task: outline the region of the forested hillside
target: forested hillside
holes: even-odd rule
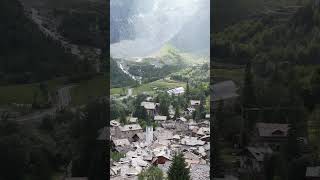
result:
[[[214,31],[220,31],[229,25],[234,24],[240,21],[249,17],[272,11],[281,7],[293,6],[298,5],[302,5],[306,0],[216,0],[212,2],[213,4],[213,23]]]
[[[0,46],[0,80],[1,84],[12,83],[27,83],[50,79],[59,76],[69,75],[76,72],[81,71],[81,63],[76,63],[76,58],[67,53],[59,44],[42,34],[36,25],[27,18],[24,14],[23,8],[17,0],[4,0],[0,2],[0,21],[1,19],[0,32],[1,37]]]
[[[215,50],[213,54],[216,61],[223,60],[224,63],[229,62],[237,64],[242,64],[247,63],[251,58],[255,62],[259,62],[263,63],[270,62],[288,62],[300,64],[318,64],[319,62],[320,53],[318,50],[320,46],[320,8],[313,5],[312,3],[299,9],[296,13],[284,20],[276,16],[265,16],[261,18],[243,21],[227,28],[223,31],[215,34],[215,40],[213,45]]]
[[[111,87],[118,87],[134,85],[136,82],[132,79],[119,68],[115,60],[111,58],[110,59],[110,77]]]

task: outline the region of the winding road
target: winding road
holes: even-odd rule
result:
[[[49,116],[55,116],[56,112],[63,109],[68,106],[69,106],[71,102],[71,98],[70,91],[72,87],[75,87],[72,85],[68,86],[65,86],[57,90],[57,103],[51,108],[39,111],[20,117],[13,119],[15,121],[20,123],[31,122],[37,122],[41,121],[44,117]]]

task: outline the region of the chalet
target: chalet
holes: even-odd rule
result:
[[[317,166],[313,167],[307,167],[306,170],[306,178],[304,179],[309,180],[320,180],[320,166]]]
[[[145,99],[148,103],[149,102],[153,101],[153,97],[150,97],[150,96]]]
[[[116,120],[111,120],[110,123],[111,126],[114,127],[120,126],[120,123]]]
[[[254,138],[253,136],[254,140],[253,141],[259,144],[268,144],[272,149],[276,150],[278,149],[280,144],[284,142],[286,142],[289,128],[289,124],[268,123],[267,123],[256,123],[256,130]]]
[[[161,152],[155,154],[155,156],[152,161],[152,164],[156,165],[160,164],[164,164],[168,161],[171,161],[172,157],[165,151],[161,151]]]
[[[187,119],[183,117],[179,117],[178,119],[177,117],[177,121],[186,122],[187,122]]]
[[[127,119],[129,123],[133,124],[137,123],[138,118],[134,117],[128,117]]]
[[[213,101],[213,109],[216,109],[218,106],[220,101],[223,101],[224,106],[231,107],[235,102],[239,95],[237,92],[238,89],[236,85],[233,81],[229,80],[227,81],[225,81],[214,84],[212,88],[211,101]]]
[[[179,87],[177,88],[171,89],[166,92],[170,95],[174,95],[177,96],[183,94],[184,94],[185,90],[183,87]]]
[[[209,165],[199,164],[192,164],[190,168],[190,173],[191,179],[198,180],[210,180],[210,167]]]
[[[143,130],[139,124],[128,124],[130,125],[118,126],[118,128],[116,130],[116,136],[117,138],[121,138],[123,139],[125,138],[132,142],[133,141],[136,139],[133,139],[135,135],[139,133],[143,133]]]
[[[113,139],[112,142],[112,146],[115,147],[121,147],[130,146],[130,143],[128,139]]]
[[[157,128],[155,132],[154,130],[154,135],[157,140],[169,140],[173,139],[173,133],[172,131],[161,128]]]
[[[185,136],[182,140],[181,138],[181,143],[182,145],[193,146],[203,146],[205,143],[205,141],[198,140],[198,138],[194,137]]]
[[[200,105],[201,101],[200,103],[200,100],[190,100],[190,104],[192,108],[195,108]]]
[[[267,147],[247,147],[241,152],[240,153],[240,168],[247,170],[251,172],[259,172],[263,171],[263,168],[265,157],[272,154],[273,152],[271,148]]]
[[[167,120],[167,116],[154,116],[154,121],[166,121]]]
[[[201,127],[201,129],[200,127],[196,133],[198,137],[202,137],[208,135],[210,135],[210,128],[206,127]]]
[[[156,111],[156,104],[153,102],[149,102],[143,101],[142,103],[141,101],[141,106],[143,106],[149,115],[153,117],[155,115]]]

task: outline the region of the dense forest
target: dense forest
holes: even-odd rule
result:
[[[268,14],[244,20],[227,27],[223,30],[215,33],[213,45],[215,61],[225,65],[244,65],[242,77],[237,84],[240,97],[234,105],[231,110],[221,102],[214,110],[215,116],[215,137],[214,152],[216,158],[213,163],[213,167],[216,168],[217,175],[222,176],[229,172],[236,172],[240,180],[255,179],[263,179],[296,180],[305,179],[307,167],[319,166],[319,104],[319,85],[320,79],[319,60],[320,56],[319,49],[320,7],[313,2],[300,7],[295,11],[284,16],[277,14]],[[288,124],[288,138],[276,148],[271,147],[273,153],[265,155],[261,171],[256,170],[250,171],[250,166],[244,167],[229,160],[245,157],[241,152],[249,147],[263,147],[254,141],[257,123],[265,123]],[[241,168],[246,169],[242,172],[236,170]],[[303,144],[300,139],[306,139]]]
[[[213,21],[212,19],[214,31],[215,32],[223,31],[222,30],[230,25],[235,24],[243,20],[248,19],[251,17],[263,14],[263,13],[267,13],[276,9],[285,7],[290,6],[299,6],[303,4],[309,0],[227,0],[229,1],[223,0],[216,0],[212,2],[213,4]]]
[[[82,68],[80,64],[76,63],[77,59],[68,53],[56,42],[42,34],[36,25],[25,16],[23,7],[21,5],[17,0],[4,0],[0,2],[0,17],[1,21],[0,30],[1,38],[0,47],[0,79],[1,84],[12,83],[27,83],[50,79],[59,76],[69,75],[75,72],[81,72]]]
[[[277,16],[263,16],[262,18],[246,20],[231,26],[222,31],[215,34],[215,40],[213,45],[215,50],[214,57],[217,62],[223,58],[223,61],[238,64],[246,64],[250,58],[255,62],[263,63],[270,62],[287,62],[301,64],[318,64],[320,55],[318,50],[320,46],[319,40],[320,36],[319,30],[320,26],[320,9],[310,4],[299,9],[298,12],[291,16],[286,20],[281,19]]]
[[[57,16],[61,16],[62,20],[60,25],[58,29],[67,39],[71,40],[71,42],[76,44],[90,46],[98,48],[105,46],[105,38],[101,38],[104,32],[101,31],[102,27],[107,21],[107,17],[103,7],[86,7],[88,4],[83,4],[82,7],[72,11],[72,10],[68,11],[66,10],[61,12],[57,10],[55,11]],[[101,4],[101,6],[105,6],[105,4]],[[84,9],[84,7],[88,9]]]
[[[112,58],[110,58],[110,64],[109,62],[110,68],[110,79],[111,87],[121,87],[126,86],[135,85],[136,83],[133,79],[122,71],[117,64],[117,62]]]

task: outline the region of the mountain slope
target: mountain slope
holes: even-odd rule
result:
[[[2,0],[0,3],[0,18],[1,22],[0,31],[1,38],[0,45],[0,80],[1,84],[14,83],[27,83],[44,80],[56,77],[56,76],[69,75],[76,72],[79,67],[75,66],[76,59],[64,50],[58,43],[43,35],[36,25],[25,16],[23,8],[17,0]]]
[[[320,7],[314,7],[312,3],[301,8],[295,13],[289,17],[284,21],[283,17],[277,16],[265,16],[259,19],[254,19],[243,21],[227,28],[222,32],[215,34],[214,48],[214,52],[213,54],[216,61],[237,63],[243,64],[252,59],[256,62],[289,62],[301,64],[319,64],[320,54],[319,50],[320,46]]]
[[[251,16],[256,15],[270,11],[282,7],[300,5],[309,0],[216,0],[212,2],[213,4],[213,26],[215,32],[221,31],[226,27],[232,24],[234,24]]]
[[[121,70],[117,64],[117,63],[114,59],[110,58],[110,78],[111,88],[118,87],[123,87],[133,85],[137,84],[136,83],[130,76],[126,74]]]

